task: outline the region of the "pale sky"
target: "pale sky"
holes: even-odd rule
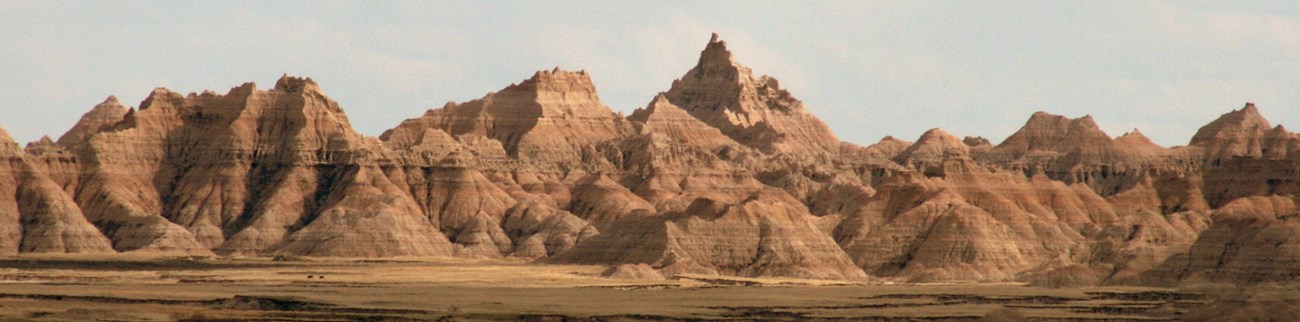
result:
[[[603,102],[615,110],[629,112],[644,105],[694,65],[711,32],[719,33],[739,61],[758,73],[774,76],[843,140],[868,145],[888,134],[913,141],[927,129],[941,127],[959,136],[984,136],[997,143],[1018,129],[1035,110],[1075,117],[1091,114],[1111,137],[1138,128],[1162,146],[1185,145],[1197,128],[1251,100],[1270,121],[1296,127],[1300,120],[1300,5],[1288,1],[1244,2],[1083,1],[1061,2],[924,1],[635,3],[622,1],[295,2],[173,1],[0,1],[0,125],[21,143],[64,133],[85,111],[111,94],[134,107],[156,86],[180,92],[225,91],[249,80],[269,89],[282,74],[311,77],[342,105],[357,131],[372,136],[446,102],[471,100],[531,76],[534,71],[556,67],[590,72]]]

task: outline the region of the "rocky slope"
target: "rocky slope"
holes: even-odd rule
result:
[[[998,144],[933,128],[912,142],[887,137],[865,148],[842,141],[772,77],[752,75],[714,34],[691,70],[626,118],[602,104],[589,74],[552,69],[468,102],[450,103],[405,121],[374,139],[354,132],[343,109],[311,79],[284,76],[269,90],[247,83],[225,92],[179,93],[157,88],[136,108],[127,108],[109,96],[57,140],[46,137],[21,149],[6,135],[0,136],[0,254],[39,252],[171,252],[197,255],[386,257],[390,256],[517,257],[549,262],[610,265],[610,277],[663,278],[683,273],[911,281],[1023,281],[1051,285],[1141,282],[1222,281],[1259,282],[1295,279],[1291,235],[1300,183],[1300,136],[1270,124],[1253,104],[1226,114],[1202,128],[1187,146],[1167,148],[1154,144],[1137,130],[1112,138],[1088,116],[1072,119],[1039,111],[1020,130]]]

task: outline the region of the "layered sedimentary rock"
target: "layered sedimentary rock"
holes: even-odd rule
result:
[[[664,94],[660,92],[647,107],[635,110],[627,119],[641,126],[641,131],[647,133],[653,133],[664,136],[712,151],[724,148],[736,148],[737,142],[722,134],[720,130],[710,126],[672,103]]]
[[[1077,150],[1082,150],[1088,153],[1097,153],[1110,145],[1111,141],[1110,137],[1102,132],[1090,116],[1072,119],[1043,112],[1038,112],[1033,114],[1022,128],[999,144],[995,149],[1019,156],[1035,152],[1046,152],[1067,153]]]
[[[127,108],[111,97],[93,108],[56,141],[47,137],[21,148],[6,135],[0,135],[0,254],[39,252],[175,252],[194,255],[385,257],[391,256],[516,257],[547,262],[610,265],[610,277],[658,279],[686,273],[893,281],[1021,281],[1046,285],[1202,281],[1263,282],[1295,279],[1290,239],[1300,187],[1300,136],[1269,123],[1252,104],[1203,126],[1188,146],[1164,148],[1135,130],[1112,139],[1089,116],[1070,118],[1039,111],[1019,131],[996,145],[986,138],[957,136],[934,128],[912,143],[888,136],[867,148],[842,141],[771,76],[753,76],[714,35],[691,70],[626,118],[602,104],[588,74],[552,69],[469,102],[446,103],[373,138],[354,132],[344,111],[311,79],[284,76],[270,90],[248,83],[227,91],[183,94],[157,88],[136,108]]]
[[[1142,274],[1142,278],[1147,282],[1166,285],[1181,282],[1220,282],[1253,284],[1286,281],[1296,281],[1300,274],[1300,242],[1295,238],[1300,232],[1300,217],[1293,197],[1265,196],[1255,196],[1237,199],[1213,212],[1213,225],[1203,232],[1188,250],[1173,257],[1158,267]]]
[[[913,142],[898,139],[892,136],[886,136],[876,143],[868,146],[865,149],[865,154],[870,157],[892,160],[913,144]]]
[[[555,259],[560,262],[596,263],[614,265],[645,263],[669,275],[677,273],[720,274],[751,276],[786,276],[828,279],[864,279],[866,275],[856,267],[830,237],[822,233],[813,223],[806,207],[779,190],[771,189],[758,192],[735,205],[708,199],[698,199],[685,210],[668,212],[660,216],[632,218],[618,222],[608,233],[597,236]]]
[[[965,158],[951,158],[926,173],[900,173],[876,186],[877,192],[863,208],[843,222],[836,230],[836,238],[857,263],[871,273],[886,276],[901,276],[920,281],[951,280],[1007,280],[1030,270],[1066,265],[1083,256],[1084,237],[1078,230],[1114,220],[1115,215],[1106,202],[1087,189],[1074,188],[1043,178],[1027,179],[1014,173],[990,171]]]
[[[131,112],[128,108],[122,105],[115,96],[110,96],[101,103],[93,107],[90,111],[83,115],[79,121],[69,130],[58,139],[57,143],[62,146],[69,147],[79,144],[84,141],[90,136],[101,131],[104,127],[112,125],[122,121],[127,114]]]
[[[500,142],[510,156],[520,160],[543,164],[558,164],[569,167],[600,165],[593,153],[593,145],[622,135],[630,130],[625,121],[600,102],[590,78],[585,72],[570,72],[557,69],[550,71],[540,71],[517,85],[512,85],[477,100],[459,104],[450,103],[439,109],[431,110],[421,118],[404,121],[402,125],[381,135],[381,139],[402,146],[410,145],[428,131],[441,130],[453,136],[471,135],[489,138]]]
[[[0,254],[12,255],[20,252],[27,253],[96,253],[113,252],[109,242],[96,228],[87,221],[80,207],[56,184],[45,175],[16,144],[4,130],[0,128]]]
[[[1214,159],[1223,159],[1235,157],[1263,157],[1265,153],[1264,136],[1270,129],[1269,123],[1259,112],[1253,103],[1247,103],[1245,107],[1223,114],[1219,118],[1203,127],[1192,137],[1190,145],[1205,148],[1204,157]]]
[[[788,91],[781,89],[776,79],[768,76],[754,77],[750,69],[735,62],[725,43],[715,34],[703,50],[696,66],[680,79],[675,80],[665,96],[674,104],[681,107],[697,118],[718,129],[728,136],[743,144],[768,152],[835,151],[839,142],[825,124],[808,112],[801,102],[793,97]]]
[[[1227,113],[1200,129],[1189,145],[1190,149],[1201,149],[1206,170],[1203,176],[1204,186],[1204,197],[1209,206],[1217,208],[1242,197],[1276,195],[1300,195],[1300,176],[1295,172],[1300,158],[1300,151],[1294,148],[1300,145],[1300,137],[1281,126],[1271,127],[1254,105],[1248,103],[1244,108]]]
[[[960,139],[940,129],[936,128],[926,132],[913,144],[904,150],[895,157],[900,163],[931,163],[940,162],[945,159],[950,158],[967,156],[970,152],[970,147]]]

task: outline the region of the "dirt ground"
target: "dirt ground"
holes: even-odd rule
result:
[[[27,256],[0,258],[0,320],[70,321],[211,320],[299,321],[408,320],[973,320],[985,317],[1014,320],[1172,320],[1207,301],[1198,294],[1158,288],[1108,287],[1052,289],[1011,284],[948,284],[896,285],[789,279],[729,278],[713,276],[682,276],[664,281],[619,280],[600,277],[605,267],[533,264],[517,260],[484,260],[413,258],[378,260],[346,259],[194,258],[119,254],[98,256]]]

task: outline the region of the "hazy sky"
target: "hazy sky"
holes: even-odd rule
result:
[[[1252,100],[1272,122],[1300,127],[1300,9],[1287,1],[1215,3],[1142,1],[1004,2],[969,1],[733,2],[635,4],[621,1],[579,2],[392,2],[79,1],[75,2],[0,0],[0,125],[21,142],[62,134],[88,109],[111,94],[134,107],[156,86],[184,93],[213,89],[221,93],[250,80],[267,89],[283,74],[313,77],[344,108],[358,132],[373,136],[444,102],[471,100],[552,67],[590,71],[603,102],[618,112],[642,107],[694,65],[711,32],[718,32],[741,63],[778,79],[842,139],[866,145],[890,134],[912,141],[928,128],[941,127],[959,136],[980,135],[999,143],[1038,110],[1074,117],[1090,114],[1113,137],[1138,127],[1160,145],[1184,145],[1201,125]]]

